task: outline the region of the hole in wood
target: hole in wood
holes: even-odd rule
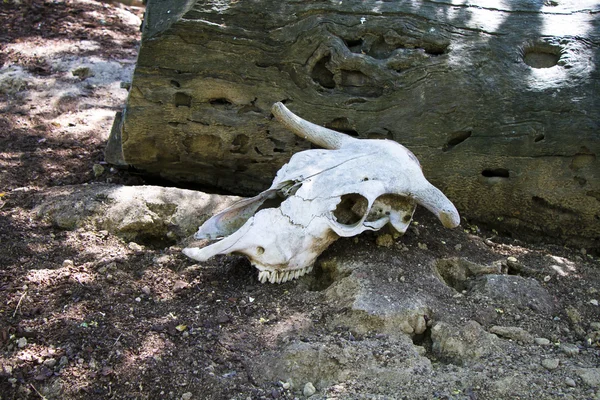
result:
[[[363,39],[361,38],[357,38],[359,39],[349,39],[345,40],[345,43],[349,50],[350,50],[354,53],[361,53],[363,43]]]
[[[334,74],[327,68],[327,64],[329,63],[331,59],[329,55],[324,57],[317,62],[313,68],[311,75],[312,80],[324,88],[331,89],[335,88]]]
[[[175,106],[178,107],[191,107],[192,97],[182,92],[177,92],[175,95]]]
[[[562,51],[560,47],[546,43],[535,43],[524,48],[523,53],[523,62],[533,68],[539,69],[544,68],[550,68],[555,66],[558,64]]]
[[[354,137],[358,137],[359,135],[350,122],[347,117],[340,117],[342,118],[337,118],[328,123],[325,124],[325,127],[343,133],[347,134]]]
[[[486,169],[481,172],[482,176],[489,178],[509,178],[509,170],[502,168],[498,168],[494,169]]]
[[[383,89],[367,75],[359,71],[342,70],[341,73],[342,89],[347,93],[353,95],[367,97],[380,97],[383,93]]]
[[[170,83],[173,87],[175,87],[179,88],[181,86],[179,82],[175,80],[171,80]]]
[[[470,131],[458,131],[460,132],[455,132],[449,135],[449,138],[446,144],[443,146],[442,151],[446,152],[450,150],[459,144],[463,142],[469,138],[472,134],[472,132]]]
[[[217,98],[209,100],[209,103],[213,106],[225,106],[232,105],[232,102],[225,98]]]
[[[239,153],[243,154],[247,153],[248,149],[249,137],[245,135],[241,134],[235,137],[232,143],[231,150],[232,153]]]
[[[545,139],[545,135],[543,134],[539,134],[534,138],[534,142],[536,142],[536,143],[541,141]]]

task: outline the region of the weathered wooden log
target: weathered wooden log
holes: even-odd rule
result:
[[[560,237],[583,238],[594,245],[600,241],[600,50],[600,5],[595,1],[453,1],[286,1],[278,0],[234,1],[183,1],[167,0],[148,3],[141,50],[123,120],[116,121],[108,161],[128,164],[175,181],[189,181],[224,189],[237,194],[254,194],[268,186],[277,170],[296,152],[311,146],[282,127],[271,115],[270,106],[279,100],[306,120],[362,138],[390,138],[403,144],[417,155],[429,180],[444,191],[466,217],[511,228],[523,228]]]

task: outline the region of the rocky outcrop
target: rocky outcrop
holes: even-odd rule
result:
[[[232,204],[238,199],[234,197],[214,195],[189,190],[151,186],[129,186],[100,184],[57,187],[39,194],[35,210],[38,217],[62,229],[88,228],[98,230],[104,230],[128,240],[156,242],[164,242],[181,240],[193,234],[197,229],[199,224],[206,220],[213,214]]]
[[[311,121],[362,138],[388,138],[406,145],[420,158],[427,177],[450,197],[464,216],[504,227],[595,241],[600,237],[600,205],[599,74],[600,36],[598,26],[600,7],[596,1],[524,2],[476,1],[462,4],[434,1],[391,2],[371,1],[318,2],[245,1],[168,1],[149,3],[141,49],[126,110],[112,132],[117,143],[106,156],[112,162],[129,164],[176,181],[192,181],[242,194],[256,193],[268,186],[278,168],[296,152],[310,145],[284,129],[270,114],[271,105],[280,100],[299,115]]]

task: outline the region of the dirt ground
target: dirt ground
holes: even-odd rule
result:
[[[0,6],[0,201],[0,399],[284,399],[303,398],[302,389],[256,375],[251,365],[267,351],[275,351],[293,340],[309,343],[328,343],[351,337],[351,342],[382,340],[380,332],[364,332],[330,323],[333,317],[347,310],[327,300],[325,292],[334,279],[318,269],[310,276],[280,285],[258,284],[256,272],[243,257],[228,256],[200,266],[183,256],[177,244],[166,248],[148,243],[129,243],[105,231],[61,230],[37,218],[33,209],[40,194],[50,187],[98,182],[131,185],[148,184],[140,172],[114,169],[103,162],[103,151],[114,114],[122,108],[128,92],[120,84],[131,77],[140,40],[139,23],[144,9],[94,1],[7,0]],[[493,325],[520,325],[537,337],[548,338],[555,346],[527,350],[518,357],[495,359],[493,374],[531,375],[539,387],[501,394],[494,385],[471,386],[457,381],[446,387],[453,365],[429,353],[433,370],[446,378],[417,382],[418,388],[400,384],[398,393],[363,391],[359,384],[347,383],[342,394],[340,386],[318,387],[314,398],[427,398],[462,399],[521,398],[599,398],[595,378],[583,379],[565,369],[531,367],[539,357],[560,359],[561,365],[592,369],[600,367],[600,336],[590,335],[600,321],[600,267],[597,256],[585,250],[541,243],[527,244],[466,223],[455,231],[440,230],[428,214],[420,211],[415,217],[419,224],[388,249],[375,234],[364,234],[357,240],[341,240],[323,255],[323,260],[354,252],[368,254],[381,251],[387,258],[399,247],[415,265],[446,257],[466,256],[473,262],[484,264],[514,256],[528,267],[508,273],[535,277],[550,294],[556,307],[550,317],[529,310],[516,320],[509,318],[509,308],[487,307],[483,318],[478,304],[472,304],[472,315],[486,329]],[[576,358],[562,358],[558,343],[572,343],[578,349]],[[293,325],[290,315],[307,322]],[[408,269],[407,280],[419,271]],[[427,339],[414,339],[427,348]],[[290,325],[279,336],[282,324]]]

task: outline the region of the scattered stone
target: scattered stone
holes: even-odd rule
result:
[[[292,385],[288,382],[284,382],[283,384],[282,382],[282,388],[285,390],[289,390],[291,386]]]
[[[575,370],[578,376],[582,379],[584,383],[593,388],[600,387],[600,368],[580,368]]]
[[[38,217],[43,218],[61,228],[70,230],[92,225],[96,229],[119,236],[128,241],[138,241],[138,238],[164,240],[167,232],[172,231],[173,239],[183,239],[193,234],[208,217],[239,200],[239,197],[207,194],[198,191],[152,186],[127,186],[103,184],[54,187],[41,194],[37,206],[34,211]]]
[[[140,245],[134,242],[130,242],[128,245],[128,248],[133,251],[136,252],[141,252],[143,251],[143,247]]]
[[[536,344],[543,346],[546,346],[550,344],[550,340],[546,338],[535,338],[534,340]]]
[[[559,359],[544,359],[541,364],[543,367],[549,370],[555,370],[559,365]]]
[[[181,400],[190,400],[192,398],[192,394],[191,392],[187,392],[183,394],[182,393]]]
[[[438,357],[462,364],[472,359],[476,359],[496,353],[501,350],[501,342],[498,337],[487,332],[475,321],[468,321],[464,326],[458,327],[453,326],[444,322],[439,322],[431,329],[432,350]]]
[[[44,359],[43,365],[49,368],[53,368],[56,365],[57,361],[55,358],[49,358],[45,360]]]
[[[100,164],[94,164],[92,168],[95,177],[97,178],[101,176],[105,171],[105,168]]]
[[[144,295],[150,295],[151,293],[151,289],[147,286],[145,286],[141,288],[142,293],[146,294]]]
[[[512,267],[518,264],[518,259],[515,257],[511,256],[509,257],[508,257],[506,261],[508,266],[511,267]]]
[[[28,343],[26,338],[24,337],[22,337],[17,340],[17,344],[18,348],[24,348]]]
[[[394,244],[394,240],[391,234],[384,234],[379,236],[378,236],[376,240],[376,244],[379,246],[389,248],[393,246]]]
[[[316,389],[312,383],[311,382],[307,382],[304,386],[303,391],[304,396],[309,397],[315,394],[316,393]]]
[[[530,344],[534,343],[535,340],[531,334],[522,328],[518,327],[492,326],[489,331],[499,336],[514,340],[525,343]]]
[[[567,315],[573,324],[576,325],[580,324],[582,321],[582,317],[579,311],[575,308],[571,306],[565,309],[565,311]]]
[[[92,70],[88,67],[78,67],[72,71],[72,75],[78,77],[82,80],[84,80],[88,78],[94,76],[94,74]]]
[[[69,361],[67,356],[62,356],[59,361],[59,366],[62,367],[67,365]]]
[[[570,387],[576,387],[576,383],[575,380],[569,377],[565,378],[565,384]]]
[[[593,322],[589,324],[591,328],[593,329],[591,330],[600,331],[600,322]]]
[[[491,274],[476,278],[470,288],[469,294],[476,297],[510,305],[525,309],[531,309],[546,314],[551,314],[554,308],[553,299],[536,279],[512,275],[495,275]]]
[[[65,269],[66,268],[74,267],[74,262],[72,260],[68,259],[67,259],[63,261],[62,265]]]
[[[595,306],[598,306],[599,304],[598,300],[596,299],[592,299],[588,302],[591,304]]]
[[[428,248],[427,244],[419,242],[418,244],[418,248],[422,250],[427,250]]]
[[[189,287],[189,285],[187,282],[180,280],[179,280],[175,282],[173,286],[173,290],[174,292],[178,292],[183,290]]]
[[[571,344],[561,344],[560,349],[563,353],[569,356],[574,356],[578,354],[579,354],[580,350],[579,350],[578,346]]]

